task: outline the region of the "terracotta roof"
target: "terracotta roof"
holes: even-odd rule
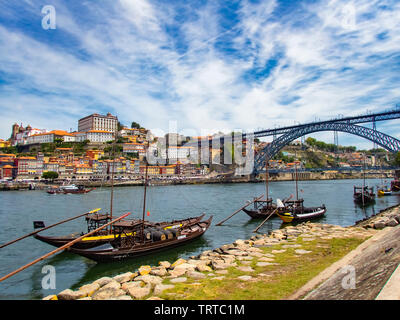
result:
[[[114,132],[102,130],[90,130],[87,132],[92,133],[107,133],[111,134]]]

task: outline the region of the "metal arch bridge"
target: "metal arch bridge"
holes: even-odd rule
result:
[[[270,136],[274,136],[274,140],[256,155],[254,161],[253,173],[258,173],[265,170],[265,160],[267,155],[269,160],[286,145],[292,141],[302,136],[319,131],[329,131],[350,133],[369,140],[386,149],[391,152],[396,152],[400,151],[400,140],[385,134],[376,130],[376,122],[396,119],[400,119],[400,105],[396,105],[394,109],[385,111],[378,113],[368,113],[356,116],[346,117],[340,117],[325,121],[318,121],[309,123],[271,129],[260,130],[255,132],[242,134],[242,139],[248,138],[249,139]],[[197,146],[199,150],[203,147],[211,147],[215,141],[220,145],[224,145],[225,140],[232,142],[232,135],[227,135],[206,139],[200,139],[184,144],[187,146]],[[361,123],[373,123],[373,130],[356,124]]]
[[[264,171],[266,158],[270,159],[274,156],[286,145],[292,141],[300,137],[311,133],[323,131],[333,131],[350,133],[369,140],[386,149],[391,152],[396,152],[400,151],[400,140],[375,130],[361,126],[344,123],[327,122],[329,123],[321,123],[309,124],[305,126],[300,126],[291,130],[277,138],[273,142],[263,149],[256,155],[254,163],[254,172],[257,173],[261,171]]]
[[[384,148],[391,152],[400,152],[400,140],[376,130],[375,122],[400,118],[400,108],[396,105],[396,109],[380,113],[362,115],[353,117],[339,118],[326,121],[322,121],[287,127],[264,130],[253,133],[254,137],[259,137],[282,134],[258,153],[255,157],[253,173],[258,173],[265,170],[265,164],[266,158],[270,159],[278,153],[283,147],[299,137],[316,132],[323,131],[346,132],[369,140]],[[355,123],[366,123],[373,122],[373,129],[357,125]]]

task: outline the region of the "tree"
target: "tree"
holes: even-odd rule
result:
[[[47,171],[42,174],[42,178],[51,180],[52,182],[55,179],[57,179],[59,175],[57,172],[51,171]]]
[[[137,129],[141,128],[140,124],[135,122],[132,122],[131,124],[131,128],[136,128]]]
[[[394,163],[396,166],[400,166],[400,152],[397,152],[396,157],[395,155]]]

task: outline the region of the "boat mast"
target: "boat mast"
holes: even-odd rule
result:
[[[114,180],[115,162],[115,141],[114,139],[113,148],[113,159],[112,164],[111,181],[111,190],[110,207],[110,218],[112,221],[113,213],[113,202],[114,184]],[[111,226],[110,227],[111,229]]]
[[[146,166],[145,169],[145,173],[144,190],[144,196],[143,205],[142,222],[142,241],[143,243],[145,239],[144,236],[144,228],[145,220],[146,202],[147,182],[148,174],[148,166],[147,157],[145,157]]]
[[[364,207],[365,200],[364,200],[365,184],[365,168],[366,164],[365,157],[365,152],[364,154],[364,164],[363,177],[363,181],[362,196],[362,204]]]
[[[268,157],[266,154],[266,162],[265,166],[266,172],[266,199],[268,203],[269,194],[268,183],[269,183],[268,179],[269,180],[268,163]]]
[[[297,164],[295,161],[295,178],[296,184],[295,182],[296,190],[296,202],[299,198],[298,197],[298,177],[297,168]]]

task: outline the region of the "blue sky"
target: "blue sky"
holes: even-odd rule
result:
[[[400,51],[400,2],[392,0],[309,1],[205,1],[101,0],[71,1],[0,0],[0,138],[9,138],[11,126],[14,122],[28,124],[38,128],[76,130],[78,119],[94,112],[116,114],[124,125],[135,121],[159,134],[167,132],[172,122],[179,132],[192,135],[239,130],[248,131],[311,121],[329,119],[338,115],[356,115],[368,111],[375,112],[390,108],[399,103]],[[56,29],[42,29],[42,7],[50,4],[56,9]],[[338,143],[370,148],[372,143],[340,133]],[[379,129],[400,139],[399,120],[378,124]],[[314,136],[328,142],[333,142],[333,134],[321,133]]]

